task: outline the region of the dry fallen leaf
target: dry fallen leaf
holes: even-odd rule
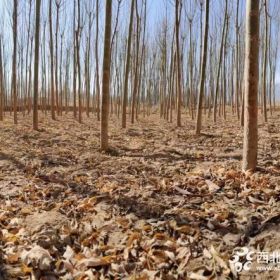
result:
[[[21,257],[22,260],[25,265],[30,266],[34,268],[38,268],[41,270],[47,270],[51,269],[51,264],[53,260],[48,251],[37,245],[35,245],[31,250],[27,251],[26,250],[22,252]]]

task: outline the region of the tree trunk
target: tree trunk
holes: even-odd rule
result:
[[[111,28],[112,6],[112,0],[106,0],[106,6],[105,29],[104,46],[103,63],[103,69],[102,92],[102,97],[101,120],[101,131],[100,148],[104,151],[108,150],[108,131],[109,103],[110,75],[111,53],[110,44],[111,46]]]
[[[76,58],[77,62],[78,78],[78,119],[79,123],[82,123],[82,110],[81,83],[81,72],[80,53],[80,47],[81,29],[81,22],[80,15],[81,11],[80,6],[80,0],[77,1],[78,7],[78,24],[76,34]]]
[[[205,15],[204,37],[202,60],[201,72],[200,77],[199,96],[198,95],[197,109],[196,126],[195,131],[197,135],[199,135],[201,130],[202,116],[202,104],[204,93],[205,80],[205,76],[207,60],[208,35],[209,21],[209,0],[206,0]]]
[[[131,111],[131,121],[132,125],[134,123],[135,115],[135,107],[137,94],[138,86],[138,82],[139,64],[139,57],[140,39],[140,17],[138,12],[137,1],[136,4],[136,18],[137,16],[136,25],[136,51],[135,55],[136,59],[135,64],[134,86],[133,87]]]
[[[243,171],[251,170],[255,170],[257,163],[258,128],[257,127],[258,110],[257,97],[258,99],[259,67],[258,63],[259,57],[259,0],[247,0],[246,15],[246,33],[245,38],[246,42],[245,59],[245,71],[244,75],[245,89],[244,133],[243,154]]]
[[[3,66],[2,49],[2,39],[0,35],[0,121],[3,121],[4,115],[4,83],[3,70]]]
[[[17,64],[17,28],[18,8],[18,0],[14,0],[13,3],[14,3],[13,12],[13,53],[12,72],[12,82],[13,100],[13,104],[14,120],[14,124],[17,124],[18,120],[17,122],[17,68],[16,70]]]
[[[96,0],[96,32],[95,51],[96,69],[96,91],[97,109],[97,119],[99,122],[100,118],[100,91],[99,74],[99,64],[98,60],[99,60],[98,48],[98,44],[99,26],[99,0]]]
[[[236,111],[238,119],[240,118],[239,103],[239,63],[239,0],[237,0],[237,5],[236,10],[237,8],[236,15],[236,21],[235,26],[236,32],[235,37],[236,35],[235,57],[235,103]]]
[[[220,50],[219,58],[217,75],[216,84],[215,94],[214,101],[213,117],[214,123],[216,123],[217,105],[218,95],[219,85],[219,81],[221,69],[221,67],[223,55],[224,39],[226,30],[227,12],[227,8],[228,0],[226,0],[225,4],[226,4],[225,10],[223,27],[222,34]]]
[[[263,105],[264,121],[267,122],[267,119],[266,96],[267,98],[266,94],[267,90],[266,89],[267,69],[267,61],[268,43],[268,25],[267,4],[267,0],[264,0],[264,4],[265,22],[265,38],[264,49],[263,68],[263,80],[262,84],[263,88],[262,87],[263,99]]]
[[[34,130],[38,130],[38,85],[39,65],[39,57],[40,37],[40,12],[41,0],[36,0],[36,14],[35,33],[35,47],[34,66],[34,90],[33,109],[33,128]]]
[[[176,38],[176,42],[177,68],[177,85],[178,89],[177,94],[177,126],[180,127],[181,125],[181,111],[182,95],[181,76],[181,66],[180,51],[179,38],[181,10],[181,6],[182,4],[180,0],[176,0],[175,8],[176,16],[175,14]]]
[[[129,24],[128,39],[127,44],[126,63],[125,73],[124,90],[123,96],[122,113],[122,128],[126,128],[126,113],[128,97],[128,82],[130,66],[130,58],[131,44],[132,28],[133,22],[134,6],[135,0],[131,0],[130,20]]]
[[[61,115],[59,103],[59,97],[58,72],[58,40],[59,22],[59,11],[61,3],[61,0],[55,0],[56,10],[56,20],[55,39],[55,89],[56,107],[57,115]]]
[[[54,88],[54,66],[53,47],[53,40],[52,21],[52,0],[49,0],[49,21],[50,37],[49,42],[50,40],[50,51],[51,69],[51,74],[50,72],[51,80],[51,115],[53,120],[55,120],[55,107]]]

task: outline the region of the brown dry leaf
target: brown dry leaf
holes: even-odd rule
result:
[[[97,198],[95,197],[91,197],[93,198],[88,198],[83,201],[78,205],[76,209],[78,210],[76,211],[85,212],[89,212],[89,211],[97,213],[97,212],[94,208],[95,205],[97,201]]]
[[[24,274],[28,274],[32,273],[33,269],[30,267],[29,267],[23,263],[21,265],[21,269]]]
[[[110,255],[112,256],[108,256],[97,258],[92,258],[84,259],[80,261],[79,260],[76,266],[79,269],[87,267],[85,268],[91,267],[93,268],[99,266],[105,266],[110,264],[116,260],[117,258],[117,256],[115,255]]]
[[[168,261],[168,257],[163,250],[151,250],[149,253],[149,254],[153,260],[154,260],[156,264],[166,263]]]
[[[176,258],[180,260],[183,259],[187,259],[191,256],[191,252],[189,248],[187,247],[179,247],[178,249],[177,247],[177,251],[176,249],[177,254]]]
[[[209,189],[209,192],[212,193],[216,192],[221,189],[220,188],[220,187],[211,181],[209,180],[205,180],[205,182],[207,185]]]
[[[4,235],[3,236],[3,240],[6,242],[16,243],[19,239],[19,238],[18,236],[13,234],[8,233]]]
[[[51,268],[51,264],[53,260],[53,259],[48,251],[41,247],[37,245],[35,245],[31,250],[27,251],[26,250],[21,253],[21,258],[24,264],[25,264],[28,266],[37,267],[41,270],[48,270]]]
[[[216,250],[213,245],[211,245],[210,252],[213,258],[217,263],[223,270],[223,272],[225,275],[229,275],[230,273],[230,269],[226,262],[223,259]]]
[[[21,213],[24,215],[30,215],[35,211],[30,207],[25,207],[21,209]]]
[[[122,227],[125,229],[127,229],[129,226],[130,222],[127,218],[123,217],[120,217],[116,219],[116,222]]]
[[[73,258],[75,254],[75,253],[72,248],[68,245],[67,244],[66,250],[63,255],[63,257],[67,260],[69,260]]]
[[[17,263],[20,257],[20,253],[13,253],[15,254],[11,254],[7,256],[7,261],[10,265],[11,264]]]
[[[165,240],[169,239],[167,235],[164,233],[156,233],[154,236],[155,239],[161,240]]]
[[[141,236],[142,235],[138,232],[133,232],[129,237],[127,241],[126,247],[130,248],[136,239],[137,242],[138,241],[140,240]]]

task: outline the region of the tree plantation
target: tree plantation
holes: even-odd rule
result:
[[[89,280],[102,279],[139,280],[280,279],[280,109],[279,105],[280,73],[278,52],[280,24],[280,1],[276,0],[1,0],[0,5],[0,275],[0,280],[10,279]]]

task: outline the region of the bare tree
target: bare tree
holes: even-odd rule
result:
[[[101,150],[105,151],[108,150],[108,128],[109,106],[109,102],[110,76],[111,54],[111,28],[112,6],[112,0],[106,0],[106,5],[105,28],[104,45],[103,64],[103,69],[102,92],[102,97],[101,120],[101,132],[100,137],[101,135],[100,144]]]
[[[257,156],[258,134],[257,122],[258,116],[258,106],[257,101],[258,95],[259,73],[259,28],[259,0],[247,0],[246,15],[246,30],[245,69],[244,78],[245,86],[244,131],[243,156],[243,170],[246,171],[255,169],[257,164]]]
[[[124,86],[123,95],[122,114],[122,128],[126,128],[126,114],[128,95],[128,82],[130,66],[130,58],[131,44],[132,28],[133,22],[134,6],[135,0],[131,0],[130,18],[129,25],[128,38],[127,43],[126,60],[125,75]]]
[[[195,131],[197,135],[199,135],[201,130],[202,116],[202,104],[204,93],[206,70],[207,56],[208,39],[209,19],[209,0],[206,0],[205,10],[205,14],[204,39],[203,48],[202,61],[200,78],[199,93],[197,105],[196,127]]]
[[[81,87],[81,73],[80,54],[80,43],[82,27],[81,24],[81,17],[80,12],[81,14],[80,0],[77,0],[78,10],[78,17],[77,15],[78,20],[78,24],[77,29],[75,33],[76,37],[76,58],[78,74],[78,109],[79,107],[78,116],[78,120],[80,124],[82,121],[82,106]]]
[[[34,130],[38,130],[38,84],[39,64],[39,56],[40,36],[40,12],[41,0],[36,0],[36,11],[35,30],[35,47],[34,66],[34,90],[33,109],[33,128]]]
[[[18,123],[17,116],[17,68],[16,70],[17,64],[17,29],[18,9],[18,0],[14,0],[13,3],[13,54],[12,73],[12,82],[13,102],[14,121],[14,125]]]
[[[100,118],[100,93],[99,74],[99,60],[98,47],[98,43],[99,25],[99,0],[96,0],[96,30],[95,49],[95,54],[96,70],[96,74],[95,72],[96,78],[96,91],[97,109],[97,119],[99,122]]]
[[[223,25],[221,42],[220,49],[218,66],[216,82],[216,86],[214,100],[213,118],[214,122],[216,122],[217,108],[218,97],[219,83],[220,76],[221,70],[222,60],[223,56],[224,40],[226,31],[227,13],[228,4],[228,0],[225,0],[225,7],[224,20]]]
[[[236,30],[235,37],[236,42],[235,45],[235,105],[238,119],[240,118],[239,103],[239,62],[239,21],[239,0],[237,0],[236,13],[235,32]]]
[[[75,23],[76,17],[76,0],[74,0],[73,11],[73,111],[74,117],[75,119],[77,115],[76,102],[76,85],[77,67],[77,58],[76,41],[76,27]]]
[[[3,66],[2,49],[2,38],[0,35],[0,121],[3,121],[4,113],[4,81]]]
[[[26,80],[25,91],[25,108],[26,106],[29,111],[30,95],[30,90],[29,85],[27,82],[29,59],[29,48],[30,44],[31,22],[31,16],[32,4],[32,0],[30,0],[28,1],[29,5],[28,18],[27,37],[27,42],[26,55],[26,59],[25,64],[26,62],[25,68],[26,66],[25,73]],[[31,55],[30,58],[31,60]]]
[[[139,72],[139,58],[140,40],[140,16],[139,16],[137,0],[136,1],[136,19],[137,17],[136,24],[136,47],[135,56],[136,58],[135,65],[134,84],[132,96],[131,113],[131,121],[132,125],[134,123],[135,113],[135,106],[137,94],[138,86],[138,82],[139,76],[138,78]]]
[[[50,72],[51,80],[51,115],[53,120],[55,120],[55,105],[54,86],[54,63],[53,44],[53,39],[52,14],[52,0],[49,0],[49,29],[50,35],[49,33],[50,38],[49,39],[50,50],[51,74]]]
[[[181,9],[182,5],[181,0],[176,0],[175,7],[175,18],[176,46],[176,52],[177,60],[176,58],[177,66],[177,85],[178,89],[177,94],[177,126],[180,127],[181,125],[181,113],[182,97],[181,74],[182,76],[181,69],[180,49],[179,39],[180,27]]]
[[[263,105],[264,121],[267,122],[267,103],[266,99],[267,99],[266,95],[267,89],[266,90],[267,84],[266,82],[267,78],[267,62],[268,44],[268,19],[267,2],[268,1],[264,0],[264,7],[265,25],[265,32],[264,45],[263,64],[263,79],[262,83]]]

